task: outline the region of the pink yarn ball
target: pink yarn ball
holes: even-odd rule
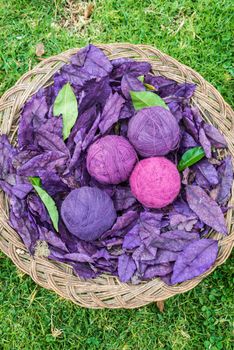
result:
[[[89,174],[101,183],[106,184],[118,184],[127,180],[129,177],[137,160],[137,155],[132,145],[124,137],[115,135],[109,135],[99,139],[90,146],[88,150],[86,163]]]
[[[164,157],[153,157],[151,158],[143,159],[136,165],[131,175],[130,180],[131,191],[138,201],[142,203],[145,207],[152,208],[161,208],[166,206],[174,201],[180,191],[181,185],[180,175],[175,165],[170,161]]]

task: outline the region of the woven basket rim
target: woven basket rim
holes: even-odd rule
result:
[[[4,194],[0,191],[0,248],[14,263],[19,269],[31,276],[36,283],[48,289],[53,290],[61,296],[81,306],[93,308],[133,308],[142,306],[155,301],[164,300],[177,294],[183,293],[193,288],[214,270],[218,266],[225,262],[232,250],[234,242],[233,214],[234,198],[234,185],[229,209],[226,217],[229,233],[226,237],[216,233],[212,233],[212,237],[219,240],[219,254],[214,266],[202,275],[175,286],[168,286],[160,280],[156,279],[136,285],[121,283],[118,278],[108,275],[102,275],[93,280],[83,280],[73,274],[72,268],[68,265],[43,258],[31,257],[18,235],[8,224],[8,204]],[[197,88],[193,100],[194,104],[198,106],[203,116],[207,121],[215,124],[225,136],[228,142],[229,150],[234,162],[234,143],[233,139],[234,121],[234,114],[231,108],[224,100],[218,91],[199,74],[192,69],[149,45],[137,45],[125,43],[113,43],[115,44],[96,45],[104,51],[109,58],[130,57],[138,60],[151,62],[155,74],[164,75],[179,82],[187,81],[197,83]],[[80,48],[74,48],[43,60],[31,70],[22,75],[15,85],[4,93],[0,99],[0,134],[8,133],[13,141],[17,131],[17,124],[20,111],[25,101],[41,87],[47,84],[52,76],[63,64],[67,63],[71,55],[77,52]]]

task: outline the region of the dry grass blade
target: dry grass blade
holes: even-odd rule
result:
[[[94,4],[90,3],[91,4],[88,4],[85,10],[84,14],[84,18],[86,19],[90,18],[93,12],[94,8]]]
[[[61,334],[62,336],[63,331],[60,329],[56,329],[58,328],[54,327],[53,320],[53,314],[51,314],[51,333],[54,338],[56,338],[60,336]]]
[[[36,46],[36,52],[35,50],[36,56],[41,57],[45,52],[44,44],[42,43],[38,43]]]
[[[81,32],[89,24],[91,15],[92,15],[94,8],[94,3],[87,3],[86,1],[82,1],[66,0],[66,4],[64,8],[64,10],[61,14],[61,19],[59,24],[64,27],[69,29],[74,32]]]
[[[157,301],[156,303],[157,307],[161,313],[162,312],[164,311],[164,302],[162,299],[161,301]]]

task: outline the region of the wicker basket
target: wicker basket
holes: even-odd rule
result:
[[[121,283],[118,278],[107,275],[103,275],[93,280],[82,280],[74,275],[72,268],[65,264],[52,261],[45,258],[32,258],[17,233],[8,225],[8,207],[7,200],[2,192],[0,192],[0,248],[14,263],[20,269],[31,276],[34,281],[45,288],[53,290],[63,297],[68,299],[81,306],[92,308],[136,308],[157,301],[164,300],[177,294],[185,292],[195,287],[198,283],[226,260],[231,252],[234,240],[233,217],[234,209],[234,195],[230,202],[230,208],[226,216],[229,234],[226,238],[212,231],[209,235],[219,240],[219,253],[215,265],[204,274],[192,280],[182,283],[177,286],[169,286],[160,280],[156,279],[136,285]],[[112,44],[108,45],[98,45],[110,59],[122,57],[127,57],[150,62],[156,75],[163,75],[178,82],[193,82],[198,85],[192,102],[199,108],[205,120],[215,125],[225,136],[229,146],[229,150],[234,160],[234,115],[229,105],[227,105],[216,89],[208,83],[195,71],[156,49],[149,46],[124,44]],[[20,110],[26,101],[40,88],[50,83],[52,75],[64,64],[68,62],[71,55],[76,53],[78,49],[72,49],[56,56],[44,60],[33,69],[22,76],[15,86],[6,92],[0,100],[0,133],[8,133],[12,143],[16,142],[17,127]]]

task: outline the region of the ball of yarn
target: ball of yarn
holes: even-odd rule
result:
[[[84,186],[78,189],[72,190],[62,203],[61,214],[64,223],[69,231],[74,235],[85,241],[91,241],[97,239],[107,230],[112,226],[116,218],[116,212],[112,201],[108,194],[101,190],[95,187]]]
[[[146,207],[151,208],[160,208],[164,207],[173,202],[173,201],[177,196],[179,194],[181,185],[180,176],[178,171],[175,165],[170,161],[164,157],[153,157],[151,158],[143,159],[136,165],[131,175],[130,180],[130,184],[131,190],[133,194],[137,199],[140,202]]]
[[[174,117],[171,112],[162,107],[157,106],[157,107],[144,108],[136,113],[134,117],[130,120],[128,128],[128,137],[130,141],[137,151],[142,157],[146,157],[161,156],[165,155],[176,148],[179,142],[180,134],[180,129],[178,123]]]
[[[121,136],[112,135],[108,135],[99,139],[90,146],[88,150],[87,159],[87,167],[89,174],[101,183],[106,184],[118,184],[127,180],[128,179],[135,164],[137,159],[137,155],[134,149],[127,139]]]

